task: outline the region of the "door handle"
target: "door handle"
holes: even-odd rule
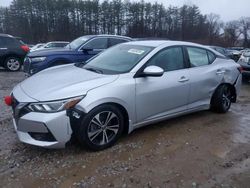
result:
[[[181,83],[189,81],[189,79],[184,76],[183,76],[179,79],[179,83],[180,81]]]
[[[216,74],[219,75],[226,73],[225,72],[225,70],[219,70],[221,69],[217,70]]]

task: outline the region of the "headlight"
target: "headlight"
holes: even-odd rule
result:
[[[28,108],[32,111],[36,112],[40,112],[49,113],[57,112],[65,110],[72,108],[85,97],[83,96],[79,96],[81,97],[76,97],[68,99],[66,99],[58,101],[49,102],[39,103],[33,103],[29,104]]]
[[[41,62],[45,60],[47,58],[45,57],[36,57],[34,58],[30,58],[31,62]]]

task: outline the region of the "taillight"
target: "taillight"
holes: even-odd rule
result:
[[[22,45],[21,47],[25,52],[29,52],[30,49],[29,48],[27,45]]]
[[[9,106],[11,106],[13,102],[12,99],[12,97],[10,96],[5,96],[4,99],[5,104]]]
[[[240,66],[236,68],[238,69],[240,73],[242,73],[244,69],[242,68],[244,67]]]

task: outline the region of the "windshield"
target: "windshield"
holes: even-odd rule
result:
[[[89,61],[86,65],[83,66],[83,68],[93,71],[105,74],[116,74],[129,72],[135,65],[153,49],[152,47],[141,46],[137,45],[121,44],[110,48]]]
[[[66,48],[73,49],[74,49],[74,50],[78,48],[89,39],[89,37],[83,36],[84,37],[80,37],[74,40],[66,46]]]

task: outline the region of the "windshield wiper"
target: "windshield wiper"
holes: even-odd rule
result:
[[[98,73],[103,74],[103,71],[97,69],[91,68],[84,68],[87,70]]]

